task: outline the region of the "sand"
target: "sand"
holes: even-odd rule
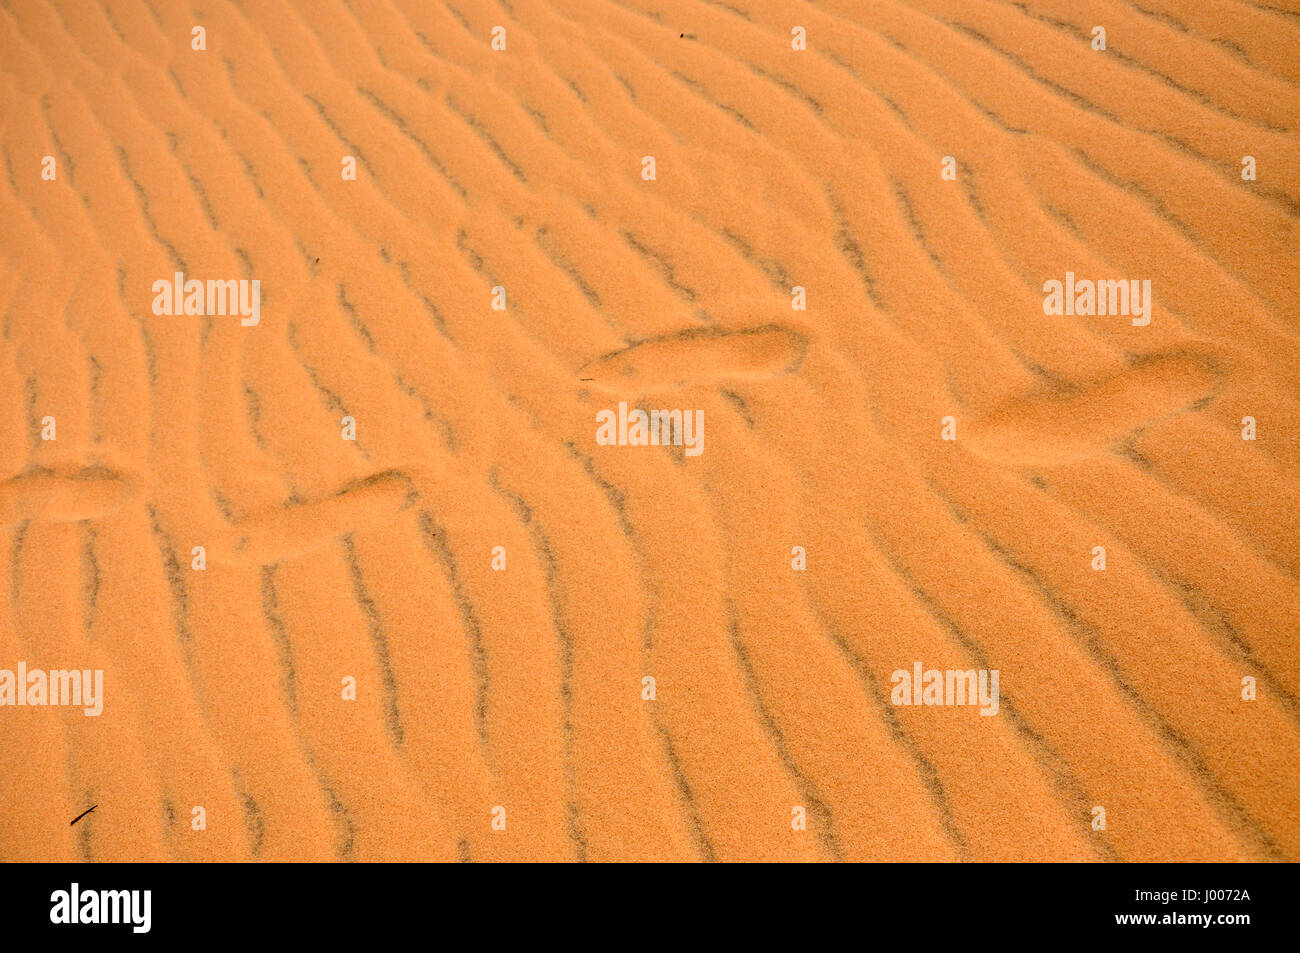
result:
[[[550,860],[1243,861],[1300,858],[1300,3],[1049,0],[727,0],[214,0],[5,0],[0,11],[0,527],[0,668],[103,671],[102,715],[54,704],[0,707],[0,860]],[[597,440],[597,413],[626,407],[703,412],[702,451]],[[896,704],[894,673],[923,669],[999,672],[1000,706]],[[1044,314],[1045,282],[1150,281],[1150,323],[1126,314]],[[154,287],[185,279],[259,282],[260,314],[156,313]]]

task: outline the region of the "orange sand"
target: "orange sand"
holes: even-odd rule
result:
[[[1300,2],[972,0],[238,0],[5,0],[0,11],[0,421],[0,667],[103,669],[104,714],[63,707],[0,707],[0,860],[88,860],[1221,860],[1300,860]],[[597,445],[595,412],[619,405],[704,410],[704,452]],[[154,315],[152,284],[179,271],[199,279],[259,279],[262,318]],[[1044,315],[1042,284],[1065,276],[1152,280],[1154,317]],[[998,668],[1002,710],[891,705],[892,671]],[[1108,50],[1090,48],[1093,25],[1106,26]],[[1256,157],[1258,180],[1241,180],[1242,156]]]

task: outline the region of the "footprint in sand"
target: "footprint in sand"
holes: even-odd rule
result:
[[[799,368],[810,342],[805,335],[791,328],[773,324],[740,330],[693,328],[641,341],[595,359],[578,370],[579,380],[594,382],[597,388],[609,391],[624,390],[629,384],[641,389],[675,388],[723,379],[756,379],[792,372]]]
[[[118,471],[95,465],[77,470],[32,467],[0,484],[0,527],[32,520],[55,522],[74,522],[105,517],[118,509],[135,494],[141,481]]]
[[[348,484],[331,496],[289,504],[283,507],[267,510],[233,524],[227,534],[210,547],[210,554],[215,561],[244,566],[270,565],[317,549],[351,533],[385,525],[413,503],[418,494],[412,476],[403,470],[385,470]]]
[[[1024,393],[1013,397],[976,420],[969,428],[965,445],[979,456],[1009,466],[1036,466],[1060,464],[1105,453],[1127,435],[1169,415],[1192,409],[1213,397],[1225,373],[1223,358],[1209,353],[1186,350],[1133,357],[1124,369],[1072,388]]]

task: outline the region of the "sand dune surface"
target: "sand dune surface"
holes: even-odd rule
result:
[[[1245,861],[1300,860],[1300,2],[1229,0],[724,0],[5,0],[0,6],[0,756],[0,861],[437,861]],[[18,683],[23,671],[103,672],[100,714]],[[972,697],[945,695],[944,674],[970,672]],[[1048,285],[1098,290],[1053,309]]]

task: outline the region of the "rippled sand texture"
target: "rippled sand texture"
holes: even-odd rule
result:
[[[204,0],[0,1],[0,316],[0,584],[0,667],[104,669],[106,711],[0,707],[0,859],[1300,860],[1300,2],[1033,0],[772,0]],[[704,451],[597,445],[594,415],[618,405],[704,410]],[[1044,315],[1043,282],[1066,275],[1152,281],[1154,319]],[[1001,711],[891,705],[891,672],[925,668],[1000,670]],[[261,281],[261,320],[152,314],[154,281],[187,277]],[[357,181],[341,178],[342,155],[357,157]]]

